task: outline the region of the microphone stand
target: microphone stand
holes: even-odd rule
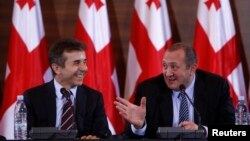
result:
[[[180,91],[182,95],[183,93],[188,100],[194,109],[195,113],[196,112],[198,119],[198,131],[200,129],[204,131],[204,136],[206,132],[206,130],[201,124],[201,116],[199,112],[195,106],[194,105],[194,104],[190,98],[185,91],[185,86],[184,85],[180,85]]]

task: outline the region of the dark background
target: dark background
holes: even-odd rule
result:
[[[134,0],[107,0],[108,11],[112,37],[112,45],[115,56],[116,65],[118,73],[118,77],[120,85],[121,94],[123,95],[125,82],[125,74],[127,57],[130,32],[130,26],[133,8],[134,8]],[[76,20],[78,16],[78,12],[80,0],[40,0],[46,37],[48,46],[58,39],[64,37],[74,37],[76,26]],[[194,30],[198,5],[198,0],[167,0],[168,4],[169,12],[173,35],[174,42],[181,41],[190,45],[193,43]],[[249,29],[250,21],[250,0],[230,0],[234,17],[237,32],[239,41],[239,47],[241,51],[241,55],[243,62],[243,66],[246,84],[247,89],[249,86],[249,73],[248,69],[250,65],[250,27]],[[9,36],[14,0],[0,0],[0,72],[0,101],[1,99],[3,86],[4,84],[5,70],[7,57]]]

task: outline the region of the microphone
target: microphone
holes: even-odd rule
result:
[[[201,117],[199,112],[194,105],[194,104],[189,97],[185,91],[186,87],[182,84],[179,86],[180,92],[180,93],[185,95],[186,96],[188,100],[191,104],[194,109],[194,110],[196,113],[198,117],[198,128],[202,127],[201,126]]]
[[[6,138],[4,136],[0,135],[0,141],[6,141]]]

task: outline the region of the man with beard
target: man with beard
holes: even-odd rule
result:
[[[234,109],[230,95],[228,82],[223,78],[217,75],[197,69],[197,58],[194,49],[181,43],[177,43],[168,48],[163,57],[162,64],[162,74],[146,80],[138,85],[135,95],[135,100],[133,104],[123,98],[117,97],[117,99],[114,103],[121,116],[129,122],[125,133],[132,138],[156,138],[158,134],[156,134],[158,127],[182,127],[185,129],[196,130],[199,128],[203,129],[207,132],[208,125],[217,125],[234,124]],[[186,96],[181,95],[180,91],[184,91],[194,104],[194,108],[191,104],[188,100]],[[184,103],[182,99],[186,99]],[[194,111],[196,107],[197,111]],[[185,108],[185,111],[181,110]]]
[[[101,93],[94,90],[81,83],[88,69],[86,64],[87,60],[85,50],[85,45],[78,41],[73,39],[62,39],[55,43],[49,50],[49,62],[53,73],[54,79],[49,82],[27,90],[24,94],[24,100],[27,107],[28,117],[27,116],[28,124],[28,131],[30,131],[32,127],[57,127],[58,129],[65,130],[78,129],[77,137],[85,139],[90,139],[105,138],[111,135],[108,125],[103,103],[103,99]]]

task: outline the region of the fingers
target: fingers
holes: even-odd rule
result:
[[[97,136],[93,135],[89,135],[85,136],[82,136],[81,139],[99,139]]]
[[[198,129],[198,125],[191,121],[184,121],[180,123],[179,126],[185,129],[190,130],[197,130]]]
[[[126,108],[127,106],[119,102],[115,101],[114,103],[116,107],[119,111],[126,111]]]
[[[131,103],[127,100],[123,98],[119,97],[116,97],[116,100],[122,104],[126,106],[130,105]]]
[[[115,105],[116,109],[120,112],[118,113],[124,117],[125,115],[126,117],[126,110],[125,106],[118,102],[115,102],[116,107]]]
[[[119,97],[115,98],[118,100],[113,102],[115,103],[114,104],[119,113],[123,118],[127,119],[127,105],[125,105],[123,100],[123,99]],[[123,102],[121,102],[122,100]]]
[[[187,125],[187,121],[184,121],[180,123],[179,126],[180,127],[185,127]]]
[[[124,104],[124,100],[127,101],[124,99],[123,101],[123,99],[119,97],[115,98],[118,100],[113,102],[115,103],[114,104],[117,110],[122,113],[125,113],[127,108],[127,105]],[[122,101],[122,102],[121,103],[121,101]]]
[[[141,99],[140,106],[145,109],[146,109],[146,97],[142,97]]]

